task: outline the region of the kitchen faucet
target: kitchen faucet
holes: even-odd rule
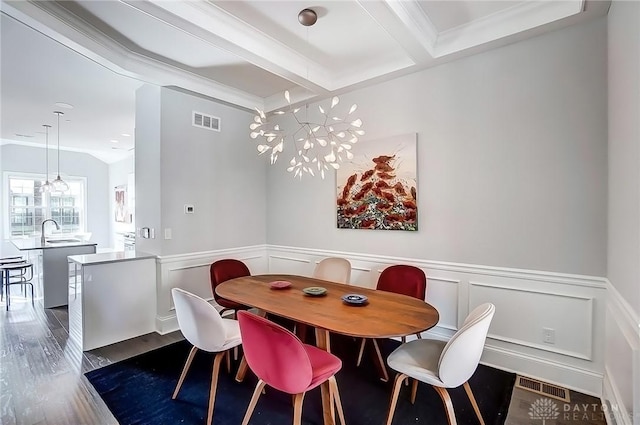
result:
[[[46,219],[42,221],[41,230],[41,244],[45,244],[46,240],[45,238],[45,234],[44,227],[46,222],[50,221],[54,223],[56,227],[56,230],[60,230],[60,227],[56,221],[52,219]]]

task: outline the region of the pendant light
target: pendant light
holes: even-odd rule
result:
[[[60,174],[59,154],[60,148],[59,144],[60,122],[60,115],[63,115],[65,113],[58,111],[53,111],[57,116],[57,171],[57,175],[56,179],[51,183],[55,191],[62,192],[67,191],[69,188],[68,184],[61,179]]]
[[[258,113],[250,125],[250,137],[259,141],[257,148],[259,155],[270,152],[270,164],[275,164],[280,153],[284,152],[286,142],[293,153],[287,171],[302,179],[303,174],[308,174],[314,177],[317,172],[323,180],[325,173],[335,169],[339,169],[341,162],[350,160],[354,157],[351,151],[352,147],[365,132],[361,127],[363,123],[360,119],[351,117],[358,105],[353,104],[345,117],[339,118],[333,108],[340,102],[337,96],[332,97],[330,106],[318,106],[319,114],[315,120],[308,118],[307,112],[309,105],[304,106],[304,118],[297,114],[303,107],[292,107],[289,91],[285,91],[284,96],[289,106],[287,110],[279,110],[268,116],[264,111],[256,108]],[[298,19],[301,25],[309,27],[315,24],[317,20],[317,13],[311,9],[303,9],[298,15]],[[287,131],[281,123],[281,116],[289,114],[289,123],[296,123]],[[307,31],[307,45],[308,41],[309,30]],[[307,81],[309,79],[307,66]]]
[[[43,192],[50,192],[52,189],[52,184],[49,182],[48,177],[49,177],[48,170],[49,162],[48,155],[49,151],[48,144],[48,133],[49,129],[51,126],[46,124],[42,126],[45,127],[46,141],[46,179],[44,184],[40,187],[40,191]]]

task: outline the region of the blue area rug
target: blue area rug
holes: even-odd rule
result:
[[[212,354],[198,351],[177,400],[170,399],[190,348],[189,342],[183,341],[90,372],[85,374],[121,425],[146,424],[205,424],[213,358]],[[371,358],[366,351],[361,367],[354,367],[360,342],[350,338],[332,335],[332,351],[343,360],[343,369],[336,375],[347,425],[381,425],[385,422],[395,372],[390,370],[390,382],[384,383],[379,380]],[[471,379],[470,384],[487,425],[502,425],[505,420],[515,379],[515,374],[480,365]],[[237,363],[233,366],[231,376],[222,362],[214,413],[214,425],[237,425],[241,423],[257,380],[250,371],[242,384],[234,381]],[[433,388],[423,383],[419,385],[415,406],[410,404],[410,386],[405,386],[401,391],[393,421],[394,425],[421,424],[446,425],[447,421],[443,403]],[[293,412],[291,396],[267,387],[267,392],[260,397],[250,423],[254,425],[291,425]],[[450,391],[459,424],[477,425],[478,421],[462,387]],[[318,388],[309,392],[304,399],[303,425],[322,425],[320,392]],[[395,340],[381,340],[380,345],[384,358],[400,344]]]

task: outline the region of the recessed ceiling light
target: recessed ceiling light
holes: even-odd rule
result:
[[[74,106],[68,103],[62,102],[56,102],[54,105],[60,108],[69,109],[73,109],[74,107]]]
[[[119,143],[119,141],[114,139],[109,141],[112,143]]]
[[[131,135],[126,133],[122,133],[121,136],[126,137],[131,137]]]

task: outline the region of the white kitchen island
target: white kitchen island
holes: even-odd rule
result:
[[[38,252],[41,256],[41,262],[39,261],[38,268],[42,279],[43,301],[44,308],[51,308],[66,305],[68,300],[68,293],[69,279],[67,257],[71,255],[84,254],[92,254],[96,252],[96,243],[72,239],[47,239],[45,243],[39,238],[31,238],[27,239],[16,239],[12,240],[13,245],[20,251]]]
[[[86,351],[101,347],[155,331],[156,301],[156,259],[154,255],[133,251],[125,251],[72,256],[68,257],[70,272],[76,277],[70,282],[68,303],[69,319],[69,340]]]

